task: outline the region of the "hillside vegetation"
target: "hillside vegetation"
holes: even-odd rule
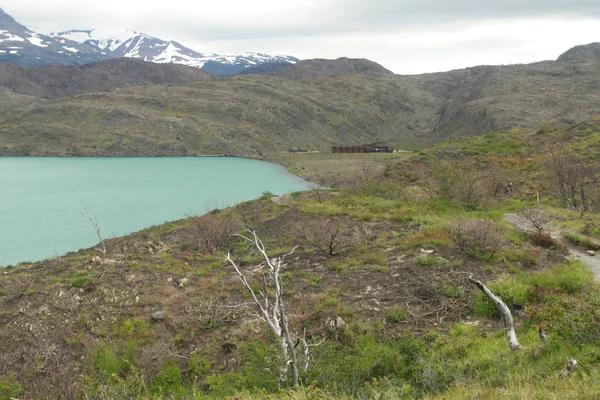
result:
[[[588,266],[570,257],[563,234],[578,238],[580,247],[600,242],[598,163],[600,148],[600,124],[597,118],[568,128],[521,129],[442,144],[418,153],[386,155],[383,169],[377,156],[331,155],[333,161],[346,157],[362,167],[340,162],[340,181],[329,175],[331,190],[321,189],[278,197],[266,193],[256,200],[201,216],[153,227],[126,237],[107,240],[107,256],[91,248],[54,259],[10,268],[0,276],[0,398],[165,398],[424,399],[596,399],[600,374],[600,290]],[[305,335],[312,346],[308,370],[301,373],[302,388],[290,388],[290,382],[278,384],[279,354],[277,341],[257,315],[251,296],[224,258],[229,250],[255,290],[272,294],[275,288],[263,286],[264,260],[251,243],[230,234],[255,230],[263,240],[270,257],[280,256],[299,246],[286,260],[280,279],[293,337]],[[470,275],[485,282],[513,311],[522,348],[512,352],[508,347],[502,324],[493,304],[468,281]],[[583,182],[588,198],[574,205],[562,196],[556,174],[561,160],[575,160],[579,170],[592,171]],[[533,208],[544,215],[541,232],[524,231],[503,220],[503,215]],[[289,168],[309,174],[328,160],[310,154],[290,156]],[[579,363],[567,379],[558,377],[571,356]],[[547,345],[537,337],[540,327],[546,331]]]
[[[80,68],[106,71],[92,79],[88,73],[79,75],[86,85],[63,79],[66,69],[57,68],[40,74],[35,70],[8,71],[6,81],[0,82],[6,95],[0,105],[0,155],[177,155],[218,154],[257,155],[283,151],[291,147],[304,147],[310,150],[327,150],[330,146],[385,142],[402,149],[422,148],[445,140],[516,128],[536,129],[543,123],[571,124],[594,116],[599,108],[600,61],[547,62],[525,65],[475,67],[442,73],[407,76],[394,75],[380,66],[367,60],[338,59],[334,60],[308,60],[280,70],[277,76],[247,75],[214,80],[204,75],[189,75],[189,69],[172,65],[127,67],[122,73],[100,65]],[[149,73],[135,77],[138,69]]]

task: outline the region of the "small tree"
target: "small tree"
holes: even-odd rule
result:
[[[549,163],[549,171],[552,178],[558,195],[565,207],[574,209],[580,211],[581,215],[594,208],[597,197],[596,187],[599,181],[598,174],[598,167],[597,162],[593,162],[577,156],[571,152],[567,151],[564,146],[554,146],[550,150],[551,157]]]
[[[253,289],[244,273],[228,253],[226,259],[233,267],[239,279],[251,295],[253,302],[259,308],[258,317],[266,323],[271,331],[280,340],[280,347],[281,363],[278,380],[280,385],[287,381],[288,373],[288,367],[291,366],[292,372],[293,386],[299,386],[298,364],[295,344],[292,339],[289,327],[289,319],[282,296],[283,290],[281,276],[281,270],[284,265],[285,258],[293,253],[296,247],[291,252],[279,257],[269,258],[264,245],[262,241],[254,231],[248,231],[250,237],[242,235],[236,235],[252,243],[263,256],[266,264],[266,270],[263,276],[263,291],[257,291]],[[269,294],[269,285],[275,294]]]
[[[525,220],[539,235],[543,234],[547,225],[551,220],[551,218],[544,208],[537,206],[539,207],[532,207],[522,210],[518,215]]]

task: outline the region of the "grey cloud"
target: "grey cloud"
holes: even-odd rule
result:
[[[440,29],[451,31],[463,29],[465,24],[495,20],[558,18],[564,19],[583,18],[600,18],[600,0],[499,0],[495,1],[471,0],[328,0],[315,5],[311,8],[269,17],[260,17],[250,20],[234,20],[225,23],[212,20],[208,16],[176,14],[169,17],[146,15],[139,21],[141,27],[155,27],[163,23],[163,28],[182,36],[195,35],[205,40],[229,40],[237,38],[257,38],[329,35],[365,32],[380,33],[394,31]]]

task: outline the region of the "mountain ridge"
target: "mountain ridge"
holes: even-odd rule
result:
[[[52,65],[80,65],[115,58],[134,58],[157,63],[172,63],[201,68],[210,63],[205,69],[215,75],[233,75],[253,66],[271,62],[276,62],[292,64],[298,61],[296,57],[281,55],[269,55],[262,53],[247,53],[236,55],[222,55],[211,53],[200,53],[172,40],[163,40],[144,33],[128,30],[121,31],[115,36],[114,32],[109,34],[96,36],[94,29],[78,29],[55,32],[46,35],[35,32],[20,24],[4,11],[0,11],[0,62],[7,62],[26,67]]]

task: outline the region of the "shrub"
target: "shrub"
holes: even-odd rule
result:
[[[528,235],[529,241],[533,244],[540,247],[558,249],[564,249],[564,246],[557,242],[555,239],[548,235],[543,233],[532,233]]]
[[[7,375],[0,376],[0,400],[8,400],[17,397],[23,390],[21,386],[17,381],[14,374],[10,373]]]
[[[177,395],[177,397],[183,396],[187,394],[187,390],[183,386],[181,369],[176,364],[166,364],[163,368],[154,378],[151,388],[151,393],[158,394]]]
[[[189,219],[188,225],[185,231],[188,242],[189,242],[187,247],[191,250],[199,251],[210,254],[214,254],[227,249],[233,239],[233,235],[240,227],[240,223],[233,217],[229,215],[223,215],[219,212],[214,211],[201,216],[194,216]]]
[[[438,267],[443,265],[443,260],[438,257],[437,257],[421,256],[423,257],[418,257],[415,262],[416,264],[421,266]]]
[[[121,360],[117,357],[112,348],[105,344],[101,344],[92,350],[91,355],[92,360],[92,364],[95,370],[101,374],[106,378],[116,375],[120,372],[122,368],[122,364]]]
[[[75,287],[79,288],[83,288],[88,285],[91,279],[88,271],[80,271],[75,274],[69,281],[70,284]]]
[[[582,229],[581,233],[592,236],[600,237],[600,225],[599,223],[591,222],[587,222]]]
[[[505,242],[500,230],[494,221],[487,219],[480,219],[476,220],[457,220],[452,223],[451,227],[446,230],[450,238],[457,246],[462,251],[473,258],[491,260],[498,251],[504,246]]]
[[[397,324],[406,321],[407,317],[406,312],[404,309],[400,308],[393,308],[388,310],[386,318],[387,321],[393,324]]]

